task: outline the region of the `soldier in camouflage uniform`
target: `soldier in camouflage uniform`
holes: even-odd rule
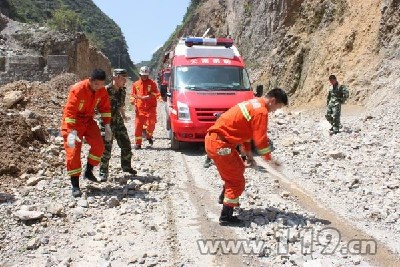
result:
[[[349,92],[346,86],[339,84],[335,75],[330,75],[329,80],[332,85],[329,90],[327,100],[327,112],[325,116],[328,121],[332,126],[330,130],[330,134],[337,134],[341,126],[340,120],[341,112],[341,105],[346,101],[349,96]]]
[[[111,104],[111,111],[112,117],[111,124],[111,128],[113,135],[113,139],[109,142],[104,142],[105,146],[105,150],[100,163],[100,181],[106,181],[108,177],[109,162],[111,155],[113,140],[115,138],[121,150],[121,167],[124,172],[128,172],[134,175],[138,172],[131,167],[132,150],[131,152],[131,143],[124,122],[127,118],[124,111],[126,94],[126,90],[125,86],[127,74],[126,69],[115,69],[113,73],[113,79],[112,83],[106,86],[107,92],[108,92]]]

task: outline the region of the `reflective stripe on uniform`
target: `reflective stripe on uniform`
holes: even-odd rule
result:
[[[111,113],[101,113],[101,117],[106,118],[111,117]]]
[[[101,157],[98,157],[92,154],[89,154],[88,158],[89,158],[96,161],[101,161]]]
[[[78,110],[81,111],[84,105],[84,102],[86,101],[81,101],[79,105]]]
[[[70,118],[65,118],[65,122],[68,123],[76,123],[76,119]]]
[[[135,140],[141,140],[142,138],[142,136],[135,136]]]
[[[239,197],[232,199],[225,197],[223,202],[228,203],[234,204],[238,204],[239,202]]]
[[[266,148],[257,150],[257,151],[260,155],[264,155],[271,152],[271,147],[269,146]]]
[[[241,108],[241,111],[246,120],[249,121],[251,120],[251,116],[248,111],[245,104],[241,103],[239,105],[238,103],[240,110]]]
[[[82,171],[82,168],[78,168],[78,169],[71,170],[66,173],[70,176],[72,176],[78,174]]]

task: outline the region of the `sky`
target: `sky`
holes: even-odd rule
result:
[[[94,3],[107,15],[119,25],[126,39],[131,59],[136,63],[146,60],[150,60],[152,55],[157,49],[163,45],[170,35],[181,22],[189,4],[190,0],[147,0],[143,1],[139,0],[93,0]]]

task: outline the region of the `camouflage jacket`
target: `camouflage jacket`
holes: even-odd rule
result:
[[[349,92],[346,86],[344,85],[340,85],[337,83],[330,87],[328,94],[327,101],[327,105],[331,103],[334,104],[342,104],[347,100],[349,96]]]
[[[112,84],[110,84],[106,86],[107,92],[108,92],[111,106],[111,113],[112,117],[111,122],[111,127],[112,127],[121,123],[124,123],[123,119],[120,112],[120,108],[125,106],[126,91],[125,87],[119,90],[115,89]]]

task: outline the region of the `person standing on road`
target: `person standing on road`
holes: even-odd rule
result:
[[[330,134],[338,134],[341,127],[340,119],[341,113],[341,105],[347,100],[349,96],[349,92],[346,86],[339,84],[335,75],[329,75],[329,81],[331,85],[328,92],[327,103],[327,111],[325,116],[328,121],[331,125]]]
[[[110,125],[113,135],[111,141],[105,141],[105,150],[101,160],[99,173],[101,182],[107,181],[109,169],[109,162],[111,155],[113,140],[115,138],[121,150],[121,167],[123,171],[134,175],[138,172],[131,167],[131,161],[132,157],[131,144],[126,127],[124,123],[127,119],[124,108],[125,108],[126,89],[125,84],[127,80],[127,71],[124,69],[115,69],[113,72],[113,79],[111,84],[106,86],[111,105],[111,113],[112,117]],[[104,128],[102,124],[101,126],[102,133],[104,133]]]
[[[163,101],[162,100],[160,93],[155,82],[148,77],[150,72],[148,66],[144,66],[140,68],[140,79],[132,85],[131,99],[131,103],[135,106],[135,149],[141,149],[142,141],[142,133],[144,125],[146,125],[146,138],[150,146],[154,145],[153,144],[153,134],[155,127],[157,116],[156,110],[157,108],[157,100]]]
[[[64,108],[61,129],[62,136],[64,140],[64,146],[66,153],[67,174],[71,177],[72,193],[73,197],[78,197],[82,194],[79,185],[79,177],[81,173],[81,150],[83,137],[85,137],[86,141],[90,146],[90,149],[84,174],[85,178],[94,182],[98,182],[97,178],[94,176],[93,171],[94,166],[98,165],[104,150],[104,146],[100,131],[98,126],[94,119],[95,110],[97,109],[101,115],[105,130],[105,140],[110,141],[112,137],[112,133],[110,125],[111,117],[110,101],[104,85],[106,78],[106,73],[100,69],[95,69],[92,73],[89,79],[86,79],[72,86],[68,96],[67,102]]]
[[[224,187],[220,197],[222,201],[223,206],[219,220],[220,225],[234,225],[242,222],[233,214],[233,208],[239,205],[239,198],[245,187],[244,171],[245,167],[244,163],[240,155],[236,149],[237,145],[242,145],[242,149],[246,154],[248,162],[254,165],[254,159],[251,150],[251,141],[253,140],[258,152],[265,160],[271,161],[272,143],[267,136],[267,130],[268,114],[288,104],[288,98],[286,94],[282,89],[277,88],[268,92],[265,98],[255,98],[238,104],[222,114],[213,126],[209,128],[208,132],[205,139],[205,148],[208,155],[214,162],[221,177],[224,182]]]

